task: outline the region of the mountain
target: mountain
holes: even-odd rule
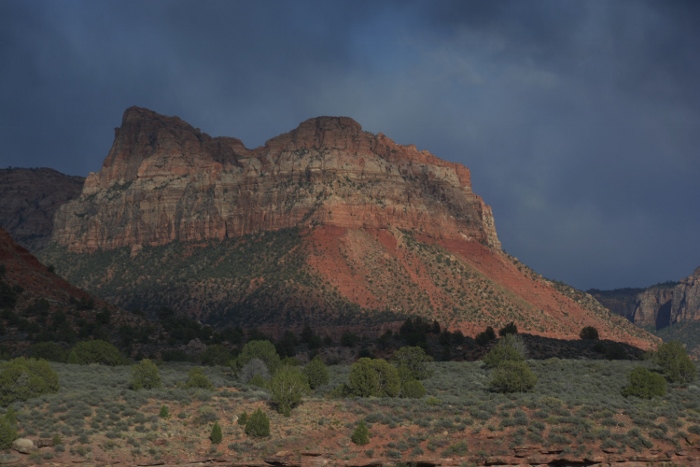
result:
[[[53,220],[56,210],[68,201],[78,197],[81,193],[85,179],[84,177],[66,175],[49,168],[26,169],[20,168],[0,169],[0,227],[6,229],[18,243],[31,251],[35,252],[46,246],[50,239],[53,229]]]
[[[113,330],[125,325],[137,326],[144,323],[144,319],[109,304],[70,284],[41,263],[26,249],[14,242],[7,231],[0,229],[0,313],[0,341],[5,346],[14,348],[26,346],[32,341],[44,341],[49,340],[71,342],[77,338],[99,337],[109,341],[114,335]]]
[[[72,282],[120,306],[152,313],[164,306],[211,323],[257,326],[337,325],[386,323],[417,314],[473,336],[488,325],[500,327],[513,320],[521,331],[552,337],[577,338],[581,327],[594,326],[607,338],[647,348],[658,340],[605,309],[589,295],[559,283],[546,280],[501,250],[491,209],[472,190],[469,169],[459,164],[444,161],[425,151],[397,144],[382,134],[365,133],[357,122],[345,117],[319,117],[302,122],[296,129],[267,141],[264,146],[248,150],[238,138],[211,137],[176,117],[168,117],[140,107],[127,109],[101,171],[88,175],[81,196],[61,206],[56,214],[52,241],[40,257]]]
[[[607,308],[614,312],[623,316],[639,326],[660,330],[671,325],[677,325],[696,321],[700,321],[700,268],[697,268],[691,275],[677,282],[668,282],[655,285],[647,288],[633,289],[600,290],[594,289],[587,291]]]

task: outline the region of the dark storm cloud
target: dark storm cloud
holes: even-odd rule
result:
[[[498,231],[505,248],[541,273],[582,287],[640,286],[688,275],[700,262],[695,240],[699,228],[700,118],[700,7],[697,2],[631,1],[512,1],[368,2],[215,2],[88,2],[0,1],[0,148],[0,166],[48,166],[79,175],[99,169],[125,107],[139,105],[181,118],[213,135],[234,135],[253,147],[315,115],[349,115],[370,131],[383,132],[403,144],[413,143],[445,159],[462,162],[472,170],[474,188],[494,209]]]

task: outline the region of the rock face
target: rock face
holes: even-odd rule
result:
[[[176,240],[191,241],[231,238],[258,232],[318,224],[348,228],[403,229],[420,230],[431,236],[476,241],[495,249],[500,248],[491,210],[472,190],[468,168],[444,161],[412,146],[400,146],[381,134],[375,135],[362,131],[361,126],[349,118],[321,117],[305,121],[297,129],[269,140],[263,147],[249,150],[236,138],[212,138],[175,117],[166,117],[134,106],[126,111],[112,147],[100,172],[88,175],[81,197],[63,206],[57,214],[53,240],[75,252],[89,252],[124,247],[163,245]]]
[[[469,169],[410,146],[398,145],[384,135],[365,132],[351,118],[323,117],[307,120],[296,129],[272,139],[260,148],[248,149],[238,139],[209,136],[177,118],[134,107],[127,110],[101,171],[89,174],[80,197],[62,206],[56,214],[52,244],[42,252],[42,258],[75,284],[124,307],[153,312],[164,305],[207,322],[248,326],[340,325],[385,322],[417,314],[473,336],[488,325],[500,327],[514,320],[522,331],[553,337],[576,338],[583,326],[596,326],[602,337],[648,348],[658,340],[603,308],[589,295],[544,279],[501,250],[491,210],[472,190]]]
[[[700,268],[697,268],[693,274],[681,280],[679,284],[673,289],[673,295],[671,299],[671,307],[669,320],[670,324],[692,321],[700,321]]]
[[[672,325],[696,321],[700,321],[700,267],[689,276],[676,283],[672,282],[652,286],[645,289],[622,289],[610,291],[593,290],[589,291],[599,302],[612,311],[625,317],[634,323],[640,326],[662,329]]]
[[[46,246],[50,239],[53,229],[53,220],[56,210],[68,201],[78,197],[83,189],[84,177],[66,175],[49,168],[30,169],[14,168],[0,169],[0,227],[5,228],[19,244],[35,252]]]

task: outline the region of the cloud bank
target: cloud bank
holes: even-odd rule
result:
[[[367,131],[382,132],[402,144],[414,144],[444,159],[460,162],[471,168],[475,191],[492,205],[503,248],[544,275],[586,289],[643,286],[684,277],[700,264],[697,234],[700,229],[700,86],[700,3],[689,1],[506,1],[472,2],[454,1],[300,2],[61,1],[0,1],[0,166],[47,166],[74,175],[99,170],[124,109],[134,104],[179,117],[210,134],[240,137],[250,148],[317,115],[345,115],[356,119]]]

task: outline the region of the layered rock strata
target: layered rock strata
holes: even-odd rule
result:
[[[121,127],[115,131],[115,141],[100,171],[89,175],[79,198],[63,206],[56,215],[53,240],[73,251],[87,252],[130,246],[162,245],[177,240],[184,241],[219,240],[262,231],[319,224],[350,228],[398,228],[417,230],[438,238],[457,238],[479,242],[496,250],[500,248],[490,207],[472,192],[469,169],[461,165],[440,160],[428,152],[397,144],[382,134],[376,135],[363,131],[359,124],[349,118],[323,117],[307,120],[294,130],[270,140],[262,147],[250,150],[235,138],[213,138],[175,117],[166,117],[145,109],[133,107],[125,112]]]
[[[627,289],[608,291],[590,291],[592,295],[606,307],[612,311],[625,317],[637,325],[662,329],[672,325],[696,321],[700,321],[700,268],[697,268],[692,274],[676,283],[668,283],[652,286],[645,289]]]

